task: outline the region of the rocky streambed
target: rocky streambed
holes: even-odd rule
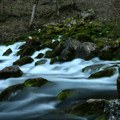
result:
[[[119,50],[120,40],[119,36],[114,36],[115,34],[111,31],[112,23],[107,26],[99,22],[94,19],[93,15],[89,14],[88,16],[80,18],[70,18],[57,24],[53,23],[45,25],[40,29],[34,31],[26,35],[20,36],[14,44],[8,45],[1,45],[0,48],[0,113],[0,120],[9,120],[7,119],[16,120],[30,120],[34,119],[41,120],[57,120],[55,119],[74,120],[119,120],[119,99],[120,94],[119,90],[120,86],[119,80],[120,68],[120,57]]]

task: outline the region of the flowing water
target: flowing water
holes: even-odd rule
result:
[[[45,86],[38,88],[25,88],[12,96],[10,100],[2,102],[0,102],[0,120],[34,120],[32,119],[41,120],[62,120],[60,119],[67,120],[87,120],[87,118],[79,117],[71,115],[65,114],[62,112],[56,112],[58,108],[57,107],[58,104],[60,104],[60,101],[56,100],[56,96],[61,90],[66,89],[76,89],[80,90],[80,94],[76,95],[76,100],[81,100],[91,98],[116,98],[116,80],[118,76],[118,71],[117,66],[115,73],[111,77],[107,77],[96,79],[88,79],[89,76],[93,73],[101,70],[108,66],[109,67],[114,65],[115,64],[120,64],[120,61],[104,61],[100,60],[97,58],[91,59],[93,60],[86,61],[82,59],[74,59],[73,61],[62,63],[58,63],[50,65],[50,61],[48,58],[46,63],[42,65],[34,66],[35,62],[39,60],[35,58],[39,53],[44,53],[48,50],[51,50],[47,48],[47,49],[42,50],[35,52],[32,56],[33,60],[34,58],[34,63],[24,65],[19,68],[25,73],[22,77],[18,78],[11,78],[4,80],[0,80],[0,92],[9,86],[20,83],[22,83],[29,78],[37,78],[42,77],[52,82],[48,82]],[[19,51],[19,47],[25,43],[23,42],[19,42],[12,45],[6,46],[0,46],[0,70],[1,70],[7,66],[12,66],[13,62],[20,58],[18,57],[20,56],[16,56],[17,51]],[[84,72],[82,71],[84,67],[91,66],[92,65],[102,65],[96,69],[90,69]],[[11,48],[13,52],[8,56],[2,56],[3,54],[8,48]]]

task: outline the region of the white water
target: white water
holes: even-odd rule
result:
[[[75,89],[79,89],[81,93],[80,95],[77,95],[76,99],[80,99],[96,97],[99,98],[107,96],[110,97],[114,94],[116,95],[116,80],[118,76],[118,71],[117,67],[114,75],[110,77],[95,79],[88,80],[87,78],[93,73],[103,69],[108,66],[108,67],[113,65],[114,64],[118,64],[119,66],[120,61],[104,61],[100,60],[97,58],[95,58],[89,61],[86,61],[82,59],[76,59],[72,61],[63,63],[58,63],[51,65],[50,66],[50,61],[48,58],[47,61],[44,65],[34,66],[35,62],[39,60],[39,59],[34,58],[40,53],[44,53],[48,50],[51,50],[49,49],[46,49],[35,52],[32,56],[34,60],[34,62],[33,63],[21,66],[20,68],[24,73],[23,77],[17,78],[11,78],[4,80],[0,80],[0,92],[9,86],[20,83],[23,83],[26,79],[31,78],[35,78],[42,77],[52,82],[40,88],[26,88],[15,95],[14,96],[11,101],[1,102],[0,103],[0,120],[7,120],[8,118],[13,120],[17,120],[18,118],[21,120],[23,119],[28,120],[33,117],[40,118],[49,119],[51,116],[49,118],[44,115],[48,113],[48,112],[56,109],[55,107],[58,102],[55,98],[55,95],[59,92],[64,89],[72,88]],[[21,42],[17,43],[13,44],[15,45],[4,46],[0,46],[0,70],[7,66],[12,66],[13,62],[20,58],[18,57],[20,56],[16,56],[17,51],[19,51],[19,47],[24,44],[24,42]],[[87,72],[82,72],[82,69],[88,66],[94,65],[98,65],[99,64],[104,64],[100,68],[95,71],[91,70],[85,71]],[[13,52],[8,56],[2,56],[3,54],[8,48],[11,48]],[[75,118],[71,120],[82,119],[86,119],[84,118],[79,118],[73,117]],[[67,116],[69,118],[68,119],[72,118]],[[65,116],[66,119],[66,115],[62,115]],[[57,115],[60,117],[62,116]],[[53,115],[52,118],[54,118]]]

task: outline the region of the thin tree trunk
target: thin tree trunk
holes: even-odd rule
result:
[[[37,8],[38,2],[40,0],[35,0],[32,10],[31,17],[29,25],[29,27],[31,27],[33,23],[35,17],[35,13]]]
[[[3,0],[0,1],[1,2],[0,6],[0,10],[1,12],[0,13],[2,17],[3,13]]]
[[[56,0],[56,12],[58,17],[60,14],[59,10],[60,8],[59,4],[59,0]]]

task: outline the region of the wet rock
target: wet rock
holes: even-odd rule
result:
[[[107,116],[107,120],[120,120],[120,100],[119,99],[116,99],[112,100],[106,101],[105,108],[104,109],[105,113]]]
[[[76,58],[80,58],[84,59],[88,60],[86,59],[90,59],[94,56],[91,57],[91,54],[93,54],[93,52],[98,51],[98,49],[97,45],[91,42],[86,42],[82,43],[79,47],[78,45],[75,55],[76,53]]]
[[[45,59],[44,59],[37,61],[35,64],[35,66],[44,64],[48,61]]]
[[[113,60],[120,60],[120,49],[116,50],[113,54]]]
[[[36,58],[40,58],[39,59],[43,57],[45,55],[43,53],[39,53],[36,57]]]
[[[45,55],[45,58],[52,58],[54,55],[55,54],[51,51],[47,51]]]
[[[22,84],[16,84],[18,85],[14,85],[7,88],[0,93],[0,101],[4,101],[8,100],[15,95],[16,95],[16,93],[20,90],[24,88],[24,85]]]
[[[63,61],[68,61],[73,59],[74,57],[75,59],[75,54],[74,54],[77,48],[81,43],[77,40],[70,38],[68,39],[64,42],[62,42],[56,47],[54,51],[54,55],[59,56],[59,58]]]
[[[31,46],[29,46],[25,47],[26,48],[19,50],[21,51],[18,51],[17,55],[20,55],[21,58],[25,56],[30,56],[37,50],[35,48]]]
[[[6,50],[3,54],[3,56],[9,56],[12,52],[12,50],[10,48]]]
[[[113,51],[112,51],[110,46],[105,46],[105,47],[101,49],[98,55],[99,58],[103,60],[112,60],[113,56]]]
[[[42,78],[32,78],[34,79],[29,79],[24,82],[24,85],[28,87],[28,86],[31,87],[40,87],[48,82],[46,79]]]
[[[101,71],[97,71],[99,72],[93,73],[93,74],[89,76],[89,79],[99,78],[104,77],[109,77],[113,75],[115,71],[115,68],[108,68],[107,70],[107,68]]]
[[[100,115],[98,116],[104,115],[104,111],[105,101],[104,99],[88,99],[90,100],[83,101],[79,101],[72,104],[71,105],[70,107],[66,108],[65,112],[73,114],[80,115],[81,116],[82,114],[82,116],[97,115],[95,116]]]
[[[117,89],[118,97],[120,100],[120,67],[119,70],[119,74],[117,80]]]
[[[6,67],[0,71],[0,79],[5,79],[13,77],[20,77],[24,74],[23,73],[19,68],[18,66],[8,66],[10,67]]]
[[[30,63],[34,62],[32,61],[34,60],[30,57],[27,56],[23,57],[20,59],[14,62],[13,65],[20,65],[20,66]]]
[[[71,97],[75,96],[75,95],[80,93],[80,91],[76,89],[64,89],[66,90],[62,90],[57,96],[58,100],[65,100]]]
[[[25,83],[10,86],[4,90],[0,93],[0,101],[4,101],[8,100],[18,93],[18,92],[26,87],[40,87],[48,82],[46,79],[40,78],[32,78],[34,79],[29,79],[24,82]]]

